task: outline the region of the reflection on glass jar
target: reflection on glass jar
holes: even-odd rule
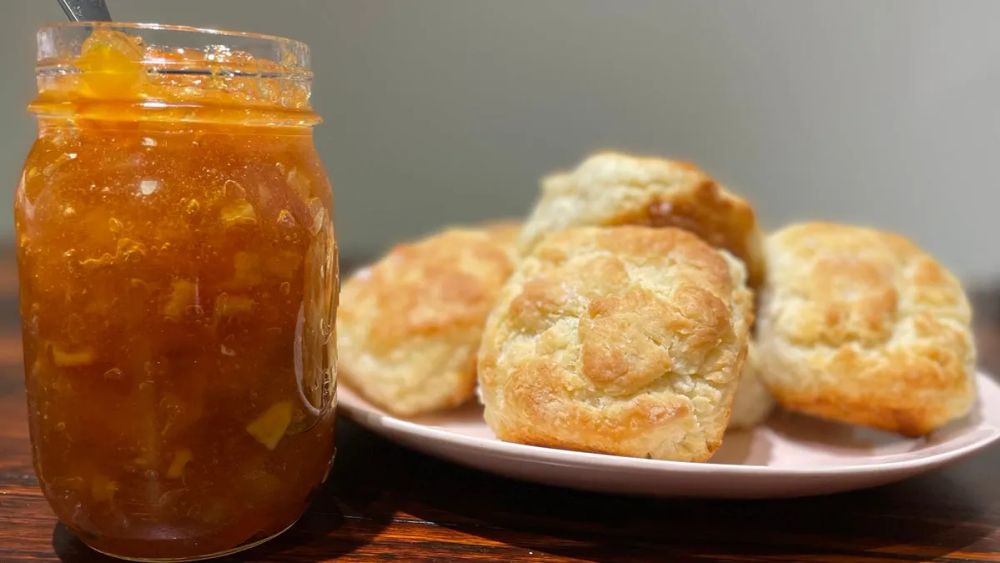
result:
[[[299,518],[313,489],[323,481],[332,459],[336,360],[334,329],[338,275],[330,185],[314,147],[311,128],[319,121],[308,105],[310,79],[307,50],[301,43],[272,37],[124,24],[69,24],[39,31],[38,96],[31,108],[39,118],[39,135],[26,161],[15,204],[27,388],[36,471],[48,499],[60,520],[92,547],[111,554],[142,559],[194,558],[241,549],[279,533]]]

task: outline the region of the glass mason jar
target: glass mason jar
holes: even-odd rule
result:
[[[35,467],[41,486],[58,518],[92,548],[115,556],[144,560],[195,559],[236,551],[264,541],[291,526],[302,513],[313,490],[325,479],[332,461],[335,394],[335,317],[338,277],[330,185],[313,143],[312,127],[320,121],[308,104],[311,76],[305,44],[276,37],[161,25],[84,23],[49,26],[38,33],[37,98],[29,107],[38,117],[39,133],[25,164],[15,203],[26,382]]]

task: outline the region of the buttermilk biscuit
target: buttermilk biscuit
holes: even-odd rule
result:
[[[764,276],[762,240],[753,209],[746,200],[729,192],[693,164],[654,158],[639,158],[618,153],[606,152],[591,156],[571,172],[553,175],[543,179],[541,197],[524,227],[520,240],[521,253],[526,254],[547,234],[567,227],[588,225],[607,226],[630,224],[658,227],[672,226],[693,232],[713,246],[725,249],[744,262],[747,268],[750,287],[758,287]]]
[[[518,257],[517,244],[522,228],[522,222],[515,220],[498,220],[483,224],[479,227],[493,242],[499,245],[506,252],[515,259]]]
[[[768,265],[767,289],[759,320],[759,340],[763,380],[779,402],[788,408],[831,419],[871,426],[913,436],[922,435],[968,412],[974,398],[973,370],[976,356],[970,332],[971,308],[957,279],[932,258],[902,236],[865,228],[823,223],[806,223],[785,228],[769,237],[766,246]]]
[[[479,353],[479,380],[486,421],[500,439],[528,444],[650,458],[699,461],[708,459],[719,445],[728,421],[733,394],[746,352],[752,300],[742,263],[680,229],[624,226],[611,228],[579,227],[556,232],[534,247],[505,286],[487,323]]]
[[[414,243],[396,246],[389,254],[373,265],[360,271],[344,283],[341,293],[337,327],[340,374],[345,382],[374,403],[397,415],[410,416],[459,405],[475,394],[475,357],[485,320],[502,285],[513,270],[517,226],[506,222],[477,229],[451,229]]]
[[[760,378],[759,370],[760,366],[755,342],[751,341],[748,347],[748,355],[734,397],[729,425],[728,429],[748,429],[756,426],[765,420],[773,409],[775,402]]]

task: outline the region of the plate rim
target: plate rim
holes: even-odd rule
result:
[[[512,456],[536,462],[564,465],[586,465],[594,468],[611,469],[629,469],[660,473],[710,474],[715,473],[749,476],[774,476],[782,474],[796,476],[817,476],[826,475],[842,477],[861,474],[874,475],[938,466],[985,448],[1000,439],[1000,427],[983,420],[984,427],[977,427],[958,438],[968,437],[970,441],[958,447],[927,455],[883,462],[824,466],[810,465],[771,466],[765,465],[747,465],[728,463],[702,463],[642,458],[538,446],[470,436],[394,416],[372,405],[351,388],[350,393],[362,401],[361,405],[347,404],[338,397],[337,408],[351,419],[372,431],[381,434],[376,428],[380,427],[390,432],[430,438],[450,445],[464,446],[488,453]],[[982,370],[975,370],[977,386],[990,385],[1000,392],[1000,385],[993,376]]]

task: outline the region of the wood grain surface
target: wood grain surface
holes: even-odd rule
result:
[[[401,448],[343,419],[338,428],[338,455],[332,477],[301,521],[280,538],[228,561],[319,561],[339,558],[346,561],[403,560],[675,561],[680,560],[771,561],[827,560],[832,561],[1000,561],[1000,447],[993,447],[965,461],[905,482],[864,491],[803,499],[764,501],[664,500],[587,493],[514,481],[453,465]],[[57,523],[40,492],[31,465],[16,310],[16,289],[9,256],[0,261],[0,562],[33,561],[113,561],[89,550]],[[1000,290],[976,293],[981,365],[992,373],[1000,373]]]

